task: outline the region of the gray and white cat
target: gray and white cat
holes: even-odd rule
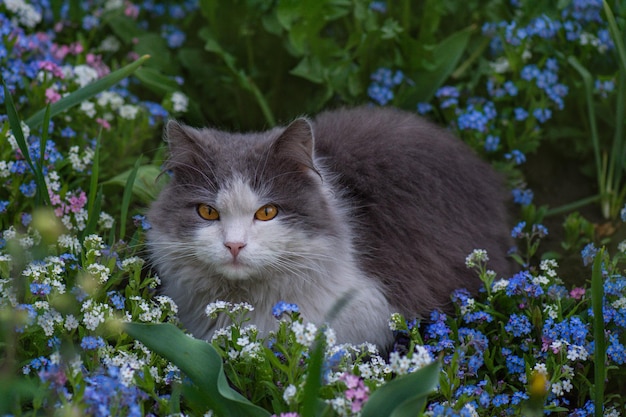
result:
[[[488,250],[491,268],[503,273],[508,271],[509,228],[506,219],[505,196],[499,176],[454,135],[408,112],[386,108],[365,107],[324,112],[311,120],[301,118],[286,126],[259,133],[231,133],[213,129],[195,129],[170,121],[165,132],[171,153],[167,167],[174,175],[148,213],[152,228],[147,236],[152,262],[163,282],[163,291],[177,302],[181,321],[195,337],[209,338],[220,323],[205,316],[206,304],[220,300],[253,304],[252,321],[264,334],[277,326],[270,309],[280,300],[297,304],[305,320],[323,324],[330,310],[346,293],[351,295],[349,302],[330,323],[340,342],[371,342],[385,348],[393,340],[387,324],[392,311],[411,317],[428,314],[432,309],[449,307],[451,291],[462,286],[474,290],[480,285],[475,273],[465,268],[464,259],[475,247]]]

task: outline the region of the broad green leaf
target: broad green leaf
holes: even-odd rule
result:
[[[382,416],[399,417],[412,417],[420,415],[426,403],[427,397],[436,387],[439,381],[440,371],[440,363],[436,361],[411,374],[399,377],[383,385],[374,392],[366,403],[362,411],[361,417],[378,417]]]
[[[456,68],[462,56],[466,49],[472,30],[471,28],[467,28],[451,35],[432,48],[432,54],[434,61],[432,68],[412,74],[412,78],[415,83],[415,88],[416,94],[411,98],[412,103],[419,102],[426,102],[430,101],[436,92],[446,81]]]
[[[154,165],[144,165],[138,167],[135,178],[132,185],[132,192],[140,199],[142,203],[150,203],[156,199],[162,188],[166,184],[167,175],[159,176],[162,172],[158,166]],[[128,180],[134,169],[133,168],[103,183],[103,185],[118,185],[124,187],[127,185]]]
[[[89,99],[99,93],[108,89],[130,75],[142,65],[151,56],[145,55],[136,60],[136,61],[101,78],[96,81],[77,90],[64,97],[55,103],[50,105],[50,117],[53,117],[79,104],[84,101]],[[42,124],[46,110],[43,108],[24,122],[32,129]]]
[[[175,364],[193,383],[203,396],[198,398],[203,401],[205,406],[221,416],[262,417],[271,416],[268,411],[253,404],[232,388],[229,385],[223,369],[222,359],[215,349],[207,342],[195,339],[187,335],[174,325],[167,323],[155,324],[133,323],[125,323],[123,327],[124,331],[134,338],[140,341],[150,349]]]
[[[173,93],[180,90],[179,85],[172,79],[166,76],[156,69],[152,68],[141,68],[136,71],[135,75],[142,83],[155,92],[161,94]]]

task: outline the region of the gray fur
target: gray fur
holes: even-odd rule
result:
[[[147,214],[153,228],[148,234],[151,257],[163,283],[164,291],[178,303],[182,322],[195,336],[209,338],[219,323],[212,322],[203,313],[207,303],[218,300],[247,301],[257,307],[251,319],[265,332],[275,327],[269,310],[278,300],[299,303],[305,319],[321,324],[334,303],[346,293],[353,293],[352,300],[331,323],[341,341],[357,342],[368,341],[384,346],[392,339],[386,327],[389,312],[397,311],[407,316],[426,315],[434,308],[449,308],[451,290],[461,287],[477,290],[480,280],[464,266],[464,259],[475,247],[488,250],[491,268],[502,274],[510,269],[505,256],[510,244],[509,227],[506,220],[505,195],[499,176],[454,135],[406,111],[363,107],[322,113],[311,122],[300,118],[287,127],[260,133],[237,134],[211,129],[198,130],[170,122],[166,134],[171,154],[167,167],[173,171],[173,179]],[[221,240],[233,235],[249,244],[241,250],[242,262],[253,266],[232,272],[216,258],[229,260]],[[221,206],[225,217],[216,222],[206,222],[195,212],[197,203]],[[267,222],[252,221],[255,207],[270,203],[279,207],[278,217]]]

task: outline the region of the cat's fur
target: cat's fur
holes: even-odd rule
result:
[[[336,331],[339,341],[358,342],[368,341],[384,347],[392,341],[387,319],[396,310],[406,316],[427,315],[432,309],[449,307],[451,290],[461,287],[476,289],[480,283],[475,272],[467,269],[463,260],[475,247],[488,250],[491,268],[501,273],[508,272],[509,228],[506,221],[505,196],[499,176],[451,133],[407,112],[385,108],[366,107],[325,112],[310,121],[300,118],[288,126],[260,133],[229,133],[214,129],[194,129],[170,121],[166,130],[171,155],[167,166],[174,176],[147,214],[152,227],[148,235],[151,258],[163,283],[163,291],[177,302],[182,323],[197,337],[209,338],[216,327],[225,324],[206,317],[205,306],[218,299],[253,304],[252,322],[264,333],[277,326],[270,309],[279,300],[298,304],[305,319],[322,325],[334,304],[347,293],[353,296],[330,324]],[[270,202],[280,209],[273,221],[254,220],[255,210]],[[206,221],[197,214],[197,204],[206,203],[221,212],[219,221]],[[235,258],[225,244],[230,242],[245,244]]]

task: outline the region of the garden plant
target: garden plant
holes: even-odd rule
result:
[[[619,0],[388,0],[171,1],[167,0],[5,0],[0,3],[0,397],[0,415],[119,416],[541,416],[626,416],[626,243],[625,118],[626,114],[626,2]],[[264,129],[325,108],[360,104],[406,108],[449,128],[506,176],[511,193],[514,276],[490,270],[489,255],[478,246],[464,261],[484,284],[477,295],[459,288],[452,296],[455,314],[433,311],[429,317],[388,317],[396,342],[391,352],[380,352],[373,344],[339,345],[334,330],[303,321],[297,306],[284,299],[273,307],[279,330],[265,338],[246,319],[253,306],[216,301],[206,307],[207,321],[226,314],[233,322],[208,341],[193,339],[178,322],[175,302],[158,292],[160,280],[146,262],[145,233],[151,226],[144,214],[169,176],[161,171],[166,152],[161,129],[168,118],[231,129]],[[573,181],[586,195],[558,193]]]

